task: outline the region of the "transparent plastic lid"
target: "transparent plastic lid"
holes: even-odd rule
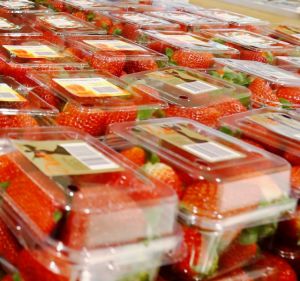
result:
[[[222,24],[222,22],[204,17],[199,15],[189,13],[180,11],[169,11],[171,12],[165,11],[161,11],[157,12],[153,12],[147,13],[153,17],[157,17],[172,21],[179,24],[184,25],[191,27],[196,27],[204,25],[213,26]]]
[[[0,50],[0,59],[5,62],[12,65],[17,66],[21,68],[31,67],[31,68],[48,65],[50,68],[54,68],[57,66],[62,66],[77,67],[82,68],[87,67],[87,64],[75,57],[69,52],[65,50],[63,46],[55,45],[45,40],[41,39],[29,38],[28,37],[23,39],[13,38],[5,38],[1,41]]]
[[[146,241],[150,242],[148,252],[152,247],[157,250],[154,240],[158,238],[166,238],[175,234],[177,228],[176,223],[177,198],[172,190],[143,176],[136,171],[128,161],[98,140],[88,135],[66,127],[58,127],[54,128],[40,127],[29,132],[20,129],[8,132],[1,140],[1,154],[0,158],[1,168],[7,176],[2,178],[0,195],[1,199],[1,218],[13,229],[19,229],[16,233],[18,237],[30,245],[36,244],[48,251],[60,252],[68,258],[83,262],[86,256],[90,262],[104,262],[109,258],[122,259],[124,253],[128,253],[128,249],[137,249]],[[174,248],[175,244],[165,241],[168,248]],[[165,251],[164,247],[159,243],[160,250]],[[119,246],[120,253],[116,250]]]
[[[176,48],[180,48],[189,49],[197,51],[202,51],[214,53],[224,53],[224,52],[232,54],[239,54],[239,51],[230,47],[224,45],[210,40],[206,38],[196,35],[192,33],[180,31],[144,31],[145,35],[147,35],[151,38],[165,42],[170,45]]]
[[[29,24],[24,21],[24,17],[16,15],[5,14],[1,14],[0,19],[0,35],[3,36],[41,36],[40,32],[32,28],[30,24]]]
[[[122,21],[136,25],[140,28],[143,29],[157,29],[170,28],[177,29],[179,26],[166,20],[148,15],[148,14],[139,13],[135,12],[112,12],[108,15],[110,16],[116,20]]]
[[[190,69],[179,67],[169,67],[154,71],[142,72],[123,76],[122,79],[135,88],[150,92],[157,91],[160,97],[169,103],[188,108],[193,107],[205,107],[221,103],[229,98],[233,98],[241,100],[250,100],[250,91],[243,87],[236,86],[219,79],[213,77],[205,73]]]
[[[205,10],[199,10],[198,13],[200,13],[207,17],[209,17],[213,18],[217,20],[224,21],[230,23],[241,25],[267,25],[270,23],[257,18],[237,13],[230,11],[218,9],[207,9]]]
[[[44,7],[40,5],[39,4],[29,0],[3,0],[1,1],[0,2],[0,12],[5,13],[23,13],[42,12],[51,12],[48,10]]]
[[[282,56],[277,56],[276,59],[276,64],[281,67],[286,67],[288,69],[292,69],[290,70],[296,69],[300,69],[300,57],[296,57]]]
[[[106,1],[88,0],[62,0],[62,1],[66,6],[66,4],[75,7],[73,8],[84,9],[90,9],[101,8],[102,6],[106,6],[111,5],[110,2],[111,1]]]
[[[14,79],[7,76],[0,76],[0,113],[3,114],[10,115],[19,114],[36,115],[55,116],[59,111],[44,101],[33,91],[31,91],[14,80]]]
[[[38,72],[32,73],[31,78],[42,87],[50,89],[56,95],[67,101],[71,101],[79,106],[82,110],[97,111],[107,110],[112,111],[124,110],[157,108],[165,107],[167,105],[160,98],[148,94],[143,91],[135,90],[126,83],[113,76],[104,74],[103,73],[91,70],[84,71],[74,71],[62,72],[40,73]]]
[[[66,34],[70,35],[77,34],[106,34],[105,30],[103,30],[96,28],[91,24],[74,16],[67,13],[54,13],[56,14],[43,13],[37,14],[28,16],[31,18],[29,18],[37,28],[47,29],[57,34]]]
[[[288,162],[277,156],[210,128],[190,119],[180,118],[168,118],[137,122],[130,122],[119,124],[113,124],[110,128],[111,135],[107,135],[107,143],[114,146],[119,142],[129,143],[135,146],[140,146],[157,155],[161,161],[166,163],[178,171],[183,182],[184,188],[180,206],[180,217],[188,224],[193,224],[208,230],[222,230],[247,224],[260,224],[264,221],[289,210],[294,210],[296,201],[290,198],[290,166]]]
[[[294,44],[299,45],[300,45],[300,26],[281,25],[278,26],[274,28],[275,35],[276,35],[283,38]]]
[[[215,60],[217,64],[223,65],[236,70],[245,72],[251,75],[258,76],[268,81],[282,85],[300,87],[300,76],[294,73],[285,70],[278,67],[254,61],[250,61],[231,59],[222,59],[216,58]]]
[[[207,30],[203,31],[203,35],[207,35],[215,40],[220,40],[238,45],[244,48],[257,51],[257,50],[269,52],[270,51],[281,51],[279,50],[287,51],[291,51],[295,50],[295,46],[292,45],[283,41],[281,41],[256,33],[244,30],[232,29],[216,29],[214,30]]]
[[[89,53],[90,57],[91,56],[97,57],[98,53],[101,57],[104,52],[106,55],[108,50],[110,55],[112,55],[116,57],[121,56],[123,61],[124,54],[126,56],[125,60],[128,61],[132,60],[136,61],[140,61],[150,59],[163,61],[167,62],[168,58],[164,55],[163,55],[144,46],[135,43],[125,38],[120,37],[116,36],[96,36],[82,35],[84,36],[69,37],[68,42],[71,47],[79,48],[81,51],[83,50]]]

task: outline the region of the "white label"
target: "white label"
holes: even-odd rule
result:
[[[2,1],[0,2],[0,6],[1,6],[11,9],[16,9],[29,8],[34,7],[33,3],[29,2],[31,1],[21,0],[23,1]]]
[[[106,80],[102,78],[76,78],[74,79],[52,79],[54,81],[65,89],[70,93],[76,96],[81,97],[106,97],[121,96],[130,95],[129,93]]]
[[[79,143],[70,143],[60,144],[60,147],[61,146],[65,149],[74,157],[87,167],[92,170],[111,169],[117,169],[121,167],[109,159],[101,153],[87,143],[83,142],[82,143],[78,142]]]
[[[189,23],[197,21],[199,22],[211,21],[210,19],[206,19],[202,17],[196,15],[184,13],[180,13],[162,12],[154,12],[150,15],[161,17],[172,20],[177,21],[184,23]]]
[[[26,101],[26,99],[14,90],[11,87],[4,83],[0,83],[0,101],[17,102],[22,102]]]
[[[213,142],[214,141],[209,141],[207,142],[199,143],[184,145],[183,148],[193,154],[202,158],[207,161],[212,163],[224,161],[234,159],[243,158],[246,156],[245,155],[227,147],[219,143]]]
[[[84,26],[80,23],[65,16],[56,15],[58,16],[53,15],[55,16],[46,16],[40,17],[41,20],[57,28],[77,28],[82,27]]]
[[[37,45],[33,46],[25,45],[2,45],[3,47],[16,56],[22,58],[54,58],[61,57],[60,53],[59,55],[55,50],[46,45]]]
[[[89,45],[103,50],[103,49],[114,50],[134,51],[146,51],[142,47],[132,44],[119,40],[83,40],[83,42]]]
[[[258,19],[253,17],[250,17],[242,15],[228,13],[224,12],[221,12],[217,11],[219,12],[214,12],[210,13],[212,17],[213,16],[216,17],[219,19],[229,22],[247,22],[251,23],[260,22],[262,21]]]
[[[18,28],[18,26],[13,23],[9,22],[7,19],[0,17],[0,28],[2,29],[13,30]]]
[[[193,94],[199,94],[212,91],[218,90],[219,88],[215,86],[202,81],[196,81],[192,82],[184,83],[176,85],[176,87],[177,87]]]
[[[165,24],[169,24],[169,22],[159,19],[142,14],[127,14],[125,13],[121,15],[124,19],[131,21],[137,24],[146,25],[156,25]]]
[[[97,2],[96,1],[88,0],[67,0],[64,2],[70,3],[72,5],[79,6],[77,7],[82,7],[97,6]]]

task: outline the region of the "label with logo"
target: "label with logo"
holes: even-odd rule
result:
[[[51,25],[56,28],[80,28],[84,26],[81,23],[71,19],[66,16],[56,15],[46,16],[40,17],[41,20]]]
[[[26,100],[23,96],[18,93],[8,85],[5,83],[0,83],[0,101],[11,102],[25,102]]]
[[[102,50],[114,50],[133,51],[146,51],[142,47],[132,44],[119,40],[83,40],[83,42],[91,46],[98,48]]]
[[[18,141],[14,140],[13,143],[19,152],[20,152],[47,176],[83,175],[86,174],[112,172],[122,171],[124,169],[89,144],[83,141],[56,140],[46,141],[37,141],[25,140]]]
[[[54,58],[61,57],[61,55],[53,49],[50,47],[46,45],[1,45],[12,54],[17,57],[22,58]]]
[[[59,79],[53,79],[54,83],[55,82],[66,90],[70,93],[78,97],[106,97],[123,96],[127,96],[131,94],[106,80],[102,78],[83,78],[67,79],[63,79],[57,78]]]

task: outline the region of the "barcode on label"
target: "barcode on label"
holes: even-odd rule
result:
[[[92,170],[111,169],[118,169],[119,165],[116,164],[94,148],[92,147],[88,144],[83,142],[78,142],[80,143],[74,143],[60,144],[64,149],[83,164]]]
[[[199,143],[184,145],[183,148],[193,154],[202,158],[207,161],[212,163],[217,162],[245,157],[245,155],[236,151],[233,150],[221,144],[214,142],[205,142],[203,143]]]
[[[184,83],[176,85],[177,87],[182,89],[193,94],[198,94],[206,92],[214,91],[218,89],[220,89],[219,88],[213,85],[206,83],[202,81],[196,81],[192,82]]]
[[[116,88],[107,86],[102,86],[104,87],[99,86],[97,87],[92,87],[93,90],[98,93],[110,93],[108,94],[122,93],[122,91]]]

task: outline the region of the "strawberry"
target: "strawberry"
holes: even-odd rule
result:
[[[122,35],[123,33],[123,24],[119,23],[118,24],[114,24],[109,28],[108,33],[108,34],[113,35]]]
[[[125,23],[123,27],[122,36],[124,36],[124,37],[133,41],[136,41],[139,35],[138,30],[136,26],[136,25]]]
[[[239,268],[227,273],[226,273],[222,275],[212,279],[211,281],[255,281],[256,279],[255,277],[255,280],[251,278],[249,274],[244,270],[240,268]]]
[[[255,258],[258,252],[258,247],[256,243],[244,244],[240,243],[240,241],[236,240],[230,244],[230,245],[222,254],[220,257],[219,263],[221,268],[228,270],[236,268],[238,266],[244,265],[250,261],[251,259]]]
[[[103,127],[104,125],[104,130],[106,130],[108,126],[114,123],[119,123],[131,121],[135,121],[137,118],[137,110],[133,108],[133,109],[125,111],[124,110],[106,111],[104,115],[104,120]],[[117,105],[117,102],[114,104]]]
[[[278,236],[284,241],[286,240],[288,243],[294,246],[296,246],[297,245],[300,238],[300,220],[299,207],[298,209],[294,217],[294,218],[280,222],[278,228]]]
[[[174,169],[170,166],[163,163],[159,163],[151,164],[153,163],[148,163],[142,167],[142,169],[148,176],[157,180],[167,185],[173,189],[177,194],[180,199],[182,196],[183,188],[182,183],[179,178]]]
[[[144,71],[156,70],[158,68],[156,63],[155,60],[151,59],[139,59],[135,60],[126,62],[125,67],[125,72],[129,74],[132,73]]]
[[[216,127],[217,125],[218,119],[220,116],[220,114],[218,110],[212,107],[200,108],[194,107],[196,108],[191,108],[181,107],[174,105],[170,105],[165,111],[166,117],[182,117],[191,119],[199,122],[205,125],[212,127]]]
[[[240,59],[244,60],[257,61],[263,63],[271,63],[274,58],[273,59],[270,55],[268,56],[264,53],[259,51],[255,51],[247,50],[244,49],[240,51]]]
[[[48,89],[40,87],[38,87],[34,89],[34,94],[35,92],[38,96],[49,104],[57,108],[60,103],[60,99],[55,95]],[[37,103],[39,102],[36,98],[35,101],[35,103]],[[34,95],[29,96],[33,98],[34,98]]]
[[[85,13],[80,11],[73,13],[73,17],[74,16],[82,20],[86,21],[87,19],[87,17]]]
[[[243,141],[249,144],[258,147],[256,148],[264,149],[264,146],[261,144],[251,139],[247,138],[242,138]]]
[[[0,158],[0,183],[4,183],[11,180],[12,178],[17,177],[19,176],[20,172],[20,171],[16,165],[13,162],[7,155],[1,155]],[[13,153],[12,156],[14,155]]]
[[[52,7],[54,11],[63,12],[65,8],[64,5],[65,4],[61,1],[53,1],[52,3]]]
[[[227,101],[220,101],[220,103],[214,106],[217,111],[218,109],[220,116],[221,117],[222,117],[238,113],[246,112],[247,110],[247,109],[239,100],[231,99]]]
[[[295,192],[300,192],[300,166],[294,166],[292,167],[291,178],[292,188],[293,188]]]
[[[139,166],[141,166],[145,164],[146,162],[146,154],[145,150],[140,147],[136,146],[135,146],[128,149],[121,151],[121,154],[134,163]]]
[[[63,259],[59,260],[59,259],[47,253],[39,250],[31,251],[27,250],[23,250],[20,254],[18,258],[18,268],[24,281],[42,280],[45,281],[67,281],[70,279],[65,276],[61,275],[64,270],[67,271],[66,266],[63,262]],[[56,270],[57,274],[50,269]]]
[[[281,87],[277,90],[276,94],[280,101],[281,101],[281,99],[285,100],[290,103],[300,105],[300,87]]]
[[[91,66],[96,69],[98,69],[105,72],[108,72],[116,76],[121,76],[124,67],[126,62],[126,56],[123,52],[117,51],[101,51],[94,53],[94,54],[91,59]]]
[[[36,120],[32,117],[28,115],[0,115],[0,128],[25,128],[38,127],[38,124]]]
[[[13,264],[16,264],[17,257],[19,252],[21,248],[17,241],[4,222],[0,219],[0,256],[4,258],[9,262]]]
[[[202,68],[206,69],[211,67],[214,63],[214,56],[210,53],[203,53],[195,51],[188,50],[182,49],[180,49],[175,51],[171,58],[172,62],[173,62],[178,65],[186,67],[195,68]]]
[[[111,19],[103,15],[98,15],[96,18],[95,23],[94,23],[96,26],[106,30],[109,30],[111,28],[112,24],[112,23]]]
[[[292,153],[288,151],[285,152],[283,157],[293,165],[297,166],[300,165],[300,155],[294,152],[295,153]],[[280,147],[280,143],[279,141],[279,146],[277,147]]]
[[[160,41],[154,41],[150,42],[147,46],[149,48],[160,53],[165,54],[166,52],[166,50],[168,47],[169,46]]]
[[[274,94],[272,89],[269,84],[269,82],[261,78],[255,78],[249,86],[248,88],[252,93],[252,98],[251,96],[252,101],[259,104],[259,105],[263,104],[265,105],[276,106],[279,102],[279,101],[278,97]]]
[[[298,279],[295,272],[294,271],[290,265],[283,259],[277,256],[266,253],[264,256],[264,258],[260,260],[255,264],[254,268],[258,267],[269,268],[270,268],[270,270],[271,274],[267,274],[258,279],[264,281],[297,281]]]
[[[23,280],[19,273],[16,273],[12,275],[6,275],[0,280],[3,281],[23,281]]]

